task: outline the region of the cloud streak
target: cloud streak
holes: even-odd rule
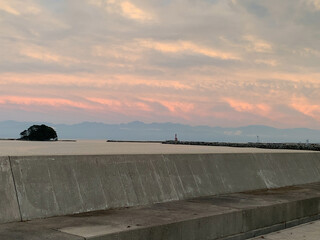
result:
[[[217,58],[225,60],[241,60],[241,58],[235,54],[221,51],[208,48],[209,47],[200,46],[192,42],[185,41],[181,41],[169,43],[163,43],[148,39],[137,39],[138,43],[143,47],[152,49],[165,53],[183,53],[188,54],[192,53],[199,54],[210,57],[215,58]]]

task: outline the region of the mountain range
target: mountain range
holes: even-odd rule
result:
[[[32,122],[2,121],[0,124],[0,138],[4,139],[11,138],[19,138],[20,132],[35,124],[45,124],[54,128],[58,135],[59,139],[95,139],[139,141],[161,141],[174,139],[174,135],[177,134],[179,140],[186,141],[237,142],[301,142],[320,143],[320,130],[304,128],[298,128],[282,129],[261,125],[253,125],[241,127],[228,128],[224,127],[196,126],[187,125],[168,122],[166,123],[145,123],[137,121],[119,124],[111,124],[92,122],[84,122],[76,124],[59,124]]]

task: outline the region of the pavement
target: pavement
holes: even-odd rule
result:
[[[276,232],[250,239],[253,240],[319,240],[320,238],[320,221],[313,221],[315,222],[311,222],[294,227],[288,229],[277,231]]]
[[[318,220],[320,216],[320,183],[313,183],[276,189],[252,191],[247,192],[227,194],[154,204],[148,206],[113,209],[44,219],[40,219],[24,222],[0,224],[0,240],[40,240],[45,239],[56,240],[78,240],[82,239],[101,240],[210,240],[216,239],[231,240],[246,239],[262,235],[267,239],[296,239],[294,238],[275,238],[280,235],[263,235],[308,222]],[[312,240],[316,238],[308,238],[302,231],[289,229],[300,239]],[[319,231],[311,225],[307,225],[307,231],[312,230],[315,237]]]

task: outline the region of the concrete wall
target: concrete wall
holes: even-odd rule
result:
[[[9,159],[8,157],[0,157],[0,223],[7,222],[17,221],[21,220],[20,217],[19,209],[14,183],[12,176],[10,164]]]
[[[210,195],[259,189],[272,188],[315,182],[320,182],[320,153],[314,152],[298,152],[296,153],[215,154],[135,155],[76,156],[45,156],[23,157],[10,157],[11,164],[18,196],[21,214],[23,220],[113,208],[131,206],[145,205],[153,203],[170,201]],[[0,207],[0,213],[5,209]],[[10,221],[9,218],[0,221]]]

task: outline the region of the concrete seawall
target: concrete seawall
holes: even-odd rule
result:
[[[139,206],[171,201],[188,199],[197,197],[262,189],[276,188],[301,184],[320,182],[320,153],[314,152],[295,152],[291,153],[257,153],[225,154],[212,154],[124,155],[78,156],[32,156],[6,157],[0,158],[0,223],[70,214],[130,206]]]
[[[18,203],[17,200],[16,192],[12,175],[12,170],[10,164],[9,158],[7,157],[0,157],[0,223],[7,222],[19,221],[21,220]]]

